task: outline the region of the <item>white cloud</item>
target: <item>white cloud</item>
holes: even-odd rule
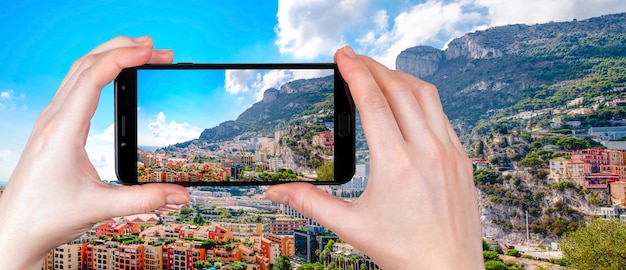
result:
[[[626,10],[626,1],[620,0],[596,0],[592,1],[584,0],[552,0],[548,1],[542,0],[474,0],[476,6],[487,8],[490,21],[490,26],[494,26],[519,23],[529,24],[544,23],[551,21],[568,21],[574,19],[584,19],[605,14],[618,13]]]
[[[395,59],[402,50],[419,45],[433,45],[443,48],[447,42],[468,32],[492,26],[520,23],[527,24],[546,23],[552,21],[568,21],[574,19],[584,19],[605,14],[617,13],[626,11],[626,1],[618,0],[458,0],[447,1],[439,0],[429,0],[414,4],[404,1],[387,1],[385,5],[378,2],[360,1],[307,0],[309,1],[280,1],[277,16],[278,21],[275,30],[277,37],[276,43],[281,53],[291,55],[297,59],[314,59],[331,57],[336,49],[345,44],[351,44],[358,53],[369,55],[391,68],[395,68]]]
[[[108,139],[103,139],[107,134],[106,130],[101,134],[97,134],[89,136],[85,148],[89,158],[93,165],[96,169],[99,175],[102,179],[111,180],[117,179],[115,172],[115,154],[114,145],[113,141],[109,141]]]
[[[10,156],[12,152],[9,150],[0,150],[0,162],[6,161],[5,160],[6,158]]]
[[[106,168],[109,164],[105,153],[101,153],[95,158],[90,159],[91,162],[96,169],[101,168]]]
[[[158,119],[156,120],[162,123],[165,122],[165,114],[163,112],[159,112],[156,119]]]
[[[390,68],[394,68],[397,55],[403,50],[417,45],[439,40],[441,36],[445,37],[461,35],[460,29],[464,29],[463,25],[474,24],[480,22],[480,14],[474,11],[466,12],[465,2],[458,2],[446,3],[431,0],[421,4],[415,5],[399,13],[393,20],[393,27],[388,30],[388,16],[386,11],[380,10],[374,18],[374,27],[367,32],[355,41],[360,45],[359,50],[360,50],[376,59]]]
[[[250,90],[248,87],[249,82],[254,81],[257,74],[254,70],[226,70],[225,77],[225,87],[226,91],[232,94],[235,94],[249,92]]]
[[[288,1],[279,1],[277,17],[278,23],[275,29],[277,36],[276,43],[279,47],[281,53],[288,53],[300,59],[312,59],[322,55],[332,55],[336,49],[346,43],[345,34],[351,31],[357,26],[368,19],[362,16],[367,9],[368,1],[350,0],[312,0]]]
[[[232,94],[245,93],[251,92],[257,102],[263,98],[264,91],[271,88],[278,88],[288,82],[299,79],[305,79],[316,78],[333,74],[331,70],[317,70],[313,69],[305,70],[289,70],[276,69],[268,71],[258,70],[227,70],[225,77],[225,87],[226,91]]]
[[[22,108],[24,110],[28,110],[28,106],[24,104],[24,103],[26,99],[26,95],[22,93],[17,95],[20,98],[16,99],[15,96],[16,98],[16,93],[14,89],[10,89],[0,92],[0,109],[3,109],[8,108],[6,109],[14,110],[18,108]]]
[[[164,112],[159,112],[156,117],[148,120],[148,124],[145,126],[138,126],[138,144],[144,146],[165,146],[198,138],[201,132],[199,128],[195,126],[191,126],[187,121],[179,122],[175,120],[171,120],[169,123],[165,123],[166,115]]]
[[[14,90],[13,89],[10,89],[0,92],[0,99],[5,100],[9,100],[13,99],[14,94]]]
[[[114,124],[110,124],[104,131],[103,133],[97,134],[92,135],[91,137],[107,142],[109,142],[113,143],[114,141],[115,132],[115,128]]]

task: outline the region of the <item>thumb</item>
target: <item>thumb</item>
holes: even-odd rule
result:
[[[120,186],[110,187],[105,190],[106,194],[104,197],[106,202],[104,206],[107,210],[102,212],[109,215],[103,219],[120,216],[124,216],[143,213],[149,213],[167,204],[183,204],[189,202],[189,193],[184,187],[173,184],[154,183],[150,184],[127,186]]]
[[[266,197],[270,200],[279,203],[288,205],[300,213],[314,220],[323,226],[328,228],[340,236],[350,231],[356,221],[353,217],[353,211],[351,211],[351,204],[327,193],[309,183],[289,183],[269,187],[266,193]]]

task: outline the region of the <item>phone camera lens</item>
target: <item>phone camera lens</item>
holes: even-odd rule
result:
[[[125,84],[124,86],[123,84],[121,87],[121,90],[125,90],[126,88]]]

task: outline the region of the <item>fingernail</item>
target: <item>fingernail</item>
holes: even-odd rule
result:
[[[353,49],[349,46],[345,46],[342,51],[343,51],[344,55],[348,56],[350,58],[355,58],[357,57]]]
[[[139,36],[141,37],[137,37],[133,38],[133,41],[139,43],[141,43],[147,40],[148,38],[148,36]]]
[[[289,200],[289,198],[287,194],[276,192],[271,188],[269,188],[266,192],[266,198],[277,203],[284,204],[288,204]]]
[[[188,202],[188,201],[187,197],[180,194],[171,194],[166,197],[166,204],[183,204]]]

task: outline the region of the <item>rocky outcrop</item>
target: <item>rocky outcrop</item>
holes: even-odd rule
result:
[[[436,72],[444,59],[444,54],[441,50],[428,46],[419,46],[411,48],[405,50],[400,53],[396,60],[396,69],[399,70],[404,71],[418,78],[430,76]]]
[[[482,43],[480,39],[472,38],[469,34],[460,38],[455,39],[448,44],[448,47],[445,51],[446,59],[464,58],[469,59],[488,59],[500,57],[504,54],[500,49],[489,46],[483,42]]]

